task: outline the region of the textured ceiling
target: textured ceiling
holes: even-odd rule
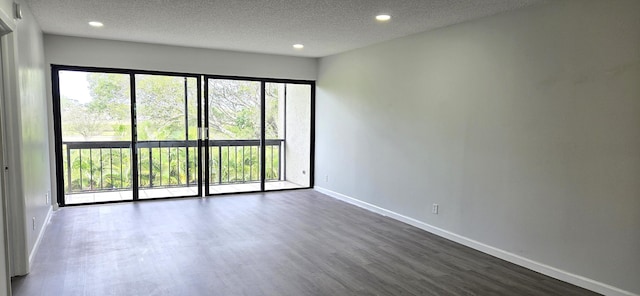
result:
[[[45,33],[96,38],[242,51],[312,57],[321,57],[420,32],[531,5],[542,0],[25,0],[28,4]],[[393,17],[389,23],[377,23],[373,17],[380,13],[387,13]],[[100,21],[106,25],[101,28],[92,28],[86,23],[93,20]],[[291,47],[296,43],[305,44],[304,50],[295,50]]]

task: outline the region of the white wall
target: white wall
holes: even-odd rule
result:
[[[21,135],[22,143],[20,160],[21,160],[25,204],[27,236],[27,247],[31,256],[50,209],[49,195],[51,191],[49,157],[49,128],[47,122],[48,115],[45,76],[45,68],[43,40],[42,32],[26,4],[22,2],[23,19],[17,22],[18,74],[21,121]],[[36,219],[36,228],[32,229],[32,218]]]
[[[499,249],[600,283],[601,291],[609,291],[607,285],[640,294],[640,0],[573,0],[558,1],[407,37],[326,58],[320,59],[317,87],[316,186],[349,196]],[[440,215],[430,214],[433,202],[440,205]]]
[[[8,175],[8,204],[11,248],[12,275],[26,274],[29,270],[30,259],[34,255],[39,237],[41,236],[50,213],[50,204],[47,198],[50,191],[48,131],[47,120],[44,56],[42,40],[42,32],[26,4],[22,2],[23,19],[15,22],[15,31],[3,37],[2,46],[4,67],[5,107],[5,123]],[[31,223],[35,218],[35,226]]]
[[[11,0],[0,0],[0,14],[2,18],[3,21],[8,23],[9,22],[13,24],[13,16],[12,18],[13,12],[13,1]]]
[[[80,66],[90,66],[179,72],[241,76],[311,80],[315,80],[317,59],[216,50],[118,41],[93,39],[53,35],[45,35],[45,50],[47,63]]]

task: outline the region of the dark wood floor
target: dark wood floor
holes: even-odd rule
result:
[[[588,291],[520,267],[433,235],[416,228],[338,201],[310,190],[192,199],[64,208],[55,213],[44,237],[30,275],[12,280],[15,295],[329,295],[598,295]]]

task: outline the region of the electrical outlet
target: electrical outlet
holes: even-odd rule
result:
[[[35,230],[36,230],[36,218],[34,217],[32,217],[32,229]]]
[[[325,175],[325,182],[329,182],[329,176],[327,175]]]
[[[432,206],[432,213],[434,214],[438,214],[439,212],[439,205],[434,203]]]

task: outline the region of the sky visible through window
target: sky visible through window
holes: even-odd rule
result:
[[[86,72],[74,71],[60,71],[59,74],[60,91],[60,95],[79,102],[82,103],[87,103],[92,100],[89,91],[89,85],[87,79],[87,75],[90,74]]]

